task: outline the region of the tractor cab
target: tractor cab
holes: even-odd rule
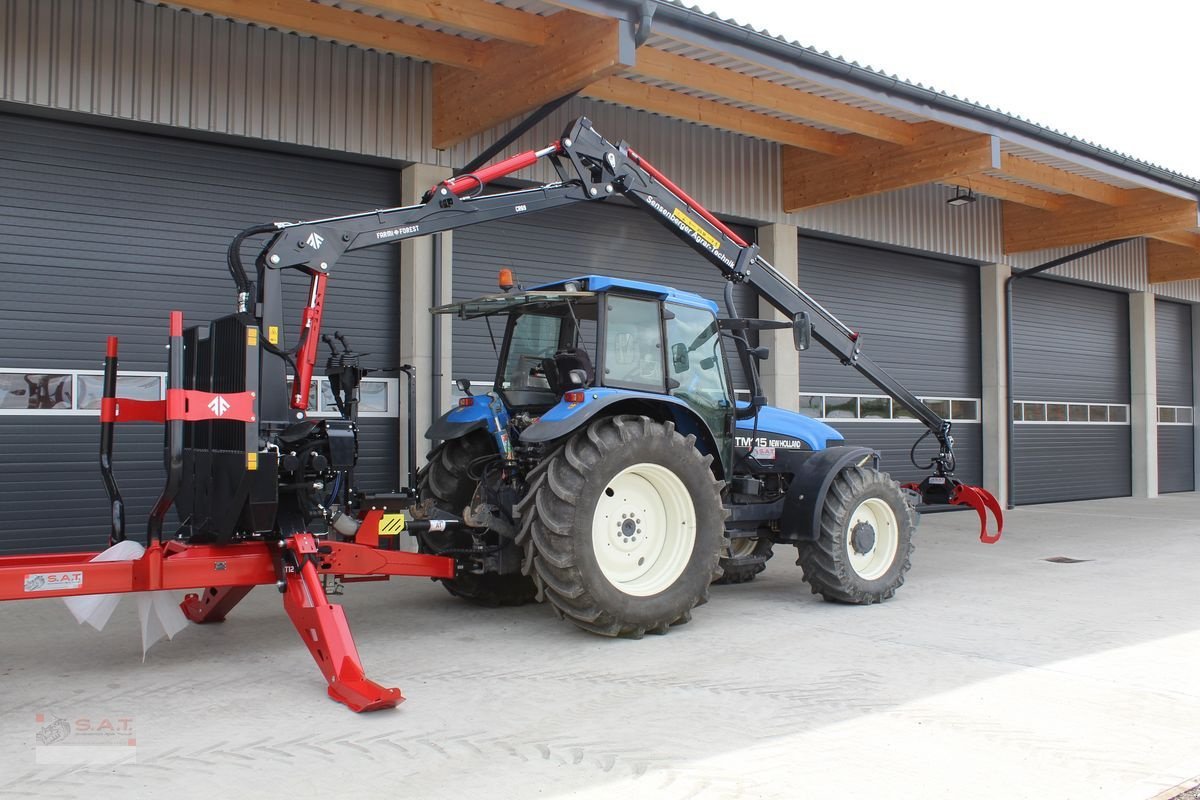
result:
[[[732,411],[732,383],[721,346],[715,303],[696,295],[656,284],[598,276],[585,276],[530,289],[489,295],[436,308],[434,313],[451,313],[461,319],[508,317],[502,340],[496,345],[498,366],[493,389],[510,412],[544,413],[564,400],[570,392],[619,390],[627,394],[674,396],[693,408],[702,407],[721,418]],[[713,418],[709,424],[723,431],[726,421]]]

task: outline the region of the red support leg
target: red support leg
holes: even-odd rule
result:
[[[200,624],[224,621],[228,613],[255,587],[251,586],[236,586],[206,589],[202,595],[190,593],[186,595],[180,606],[186,617],[192,622]]]
[[[328,602],[316,568],[308,555],[317,551],[312,535],[303,534],[288,541],[288,546],[297,553],[301,564],[299,571],[287,573],[284,600],[285,609],[328,682],[328,695],[356,712],[394,707],[404,700],[399,689],[384,687],[366,678],[343,609]]]

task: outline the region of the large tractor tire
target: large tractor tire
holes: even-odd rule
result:
[[[918,515],[909,504],[897,483],[887,474],[870,468],[850,467],[839,473],[830,486],[821,514],[821,525],[817,540],[798,546],[798,563],[813,592],[830,601],[853,604],[872,604],[891,598],[902,584],[911,564],[910,558]]]
[[[427,463],[418,474],[419,495],[422,500],[430,499],[438,508],[460,516],[472,500],[478,481],[470,477],[469,468],[473,462],[496,452],[487,434],[477,432],[462,438],[443,442],[430,452]],[[531,579],[519,573],[507,574],[466,574],[440,581],[450,594],[486,607],[517,606],[534,601],[536,589]],[[471,546],[469,534],[461,533],[426,534],[434,552]]]
[[[719,562],[723,574],[715,583],[724,585],[745,583],[751,581],[766,568],[766,563],[773,555],[773,542],[768,538],[734,538],[727,547],[726,554]]]
[[[707,601],[709,584],[720,575],[718,561],[725,549],[724,522],[726,512],[721,499],[723,483],[715,478],[710,467],[712,458],[697,451],[694,437],[677,434],[673,424],[641,416],[623,415],[599,419],[574,434],[530,474],[530,490],[519,506],[521,527],[517,540],[525,547],[525,570],[534,577],[543,598],[562,616],[584,630],[608,636],[639,638],[645,633],[666,633],[671,625],[688,622],[692,608]]]

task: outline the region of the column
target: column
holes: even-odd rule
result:
[[[401,484],[406,482],[408,473],[408,415],[414,415],[416,422],[416,450],[418,466],[423,465],[428,446],[424,433],[435,418],[446,409],[434,407],[434,397],[440,398],[440,405],[445,406],[451,394],[451,321],[448,315],[432,317],[430,307],[450,302],[452,294],[452,233],[443,233],[439,263],[434,263],[434,236],[424,236],[403,241],[400,245],[399,336],[399,356],[401,364],[411,364],[416,368],[417,386],[416,408],[407,408],[406,376],[399,376],[401,403],[398,458]],[[405,205],[418,203],[426,190],[452,174],[448,168],[417,163],[401,171],[401,202]],[[441,353],[435,358],[434,345],[435,326],[439,329]],[[440,274],[440,296],[435,296],[435,274]]]
[[[980,269],[981,322],[982,432],[983,485],[1004,504],[1008,499],[1008,424],[1011,411],[1007,397],[1007,325],[1005,304],[1006,284],[1012,269],[1006,264],[983,265]]]
[[[760,344],[770,347],[771,356],[760,365],[760,375],[765,392],[771,404],[782,409],[797,411],[799,407],[800,384],[799,379],[799,362],[791,329],[782,329],[775,331],[764,331],[760,337]],[[795,226],[786,224],[772,224],[757,228],[761,254],[781,275],[798,284],[798,231]],[[788,319],[760,297],[758,311],[759,318],[781,320]]]
[[[1196,419],[1196,411],[1200,406],[1200,304],[1191,304],[1191,313],[1193,405],[1194,475],[1200,475],[1200,436],[1196,434],[1200,429],[1200,423]],[[1200,490],[1200,484],[1196,487]]]
[[[1131,407],[1130,414],[1132,445],[1132,491],[1134,497],[1156,497],[1158,493],[1157,414],[1155,319],[1155,295],[1150,292],[1136,292],[1129,295],[1130,313],[1130,371]]]

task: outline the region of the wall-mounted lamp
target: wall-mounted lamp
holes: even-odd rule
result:
[[[955,196],[946,201],[949,206],[961,206],[973,203],[978,199],[969,187],[964,191],[962,187],[955,186]]]

